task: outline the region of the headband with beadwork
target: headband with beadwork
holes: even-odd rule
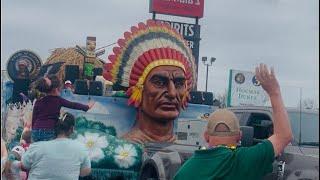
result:
[[[131,32],[124,32],[124,39],[119,39],[117,42],[117,46],[113,48],[113,53],[107,57],[111,63],[104,64],[103,77],[108,80],[114,83],[114,85],[119,85],[128,88],[127,93],[129,97],[128,104],[133,105],[137,107],[140,103],[142,94],[143,85],[146,78],[149,73],[153,68],[166,65],[180,67],[185,72],[186,80],[186,87],[193,88],[196,81],[195,62],[191,51],[183,37],[168,25],[167,24],[152,20],[148,20],[147,23],[139,23],[137,27],[132,25]]]

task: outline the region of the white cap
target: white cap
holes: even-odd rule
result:
[[[72,84],[70,80],[67,80],[67,82],[66,80],[64,84]]]
[[[25,151],[23,147],[21,146],[15,146],[14,149],[13,147],[11,151],[18,153],[21,157],[24,152],[25,154]]]

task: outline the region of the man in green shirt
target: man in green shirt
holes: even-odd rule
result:
[[[256,76],[262,87],[269,94],[273,112],[273,116],[274,134],[272,135],[266,140],[252,147],[245,147],[235,148],[241,138],[241,133],[239,123],[239,121],[233,112],[225,109],[217,110],[209,116],[206,130],[204,134],[205,139],[209,145],[209,149],[196,151],[194,155],[186,162],[182,166],[177,173],[174,179],[177,180],[209,180],[218,179],[231,180],[238,179],[254,180],[261,179],[263,176],[272,171],[272,165],[274,158],[279,155],[290,142],[292,139],[292,134],[287,112],[283,103],[278,82],[274,74],[273,68],[270,73],[265,64],[260,64],[260,66],[256,68]]]

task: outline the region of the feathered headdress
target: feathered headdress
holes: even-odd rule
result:
[[[185,73],[186,79],[186,86],[192,88],[196,81],[195,62],[191,51],[183,37],[168,25],[167,24],[152,20],[148,20],[146,24],[141,22],[136,26],[131,26],[131,32],[124,32],[124,39],[120,39],[117,41],[118,45],[113,48],[113,54],[109,55],[108,58],[111,63],[105,64],[103,73],[103,77],[117,85],[129,88],[126,92],[129,97],[128,104],[138,106],[141,101],[143,85],[147,76],[153,68],[166,65],[181,67]]]

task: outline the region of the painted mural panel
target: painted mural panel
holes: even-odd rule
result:
[[[79,95],[73,94],[69,91],[63,91],[62,96],[63,97],[68,100],[82,103],[86,104],[90,100],[96,101],[93,108],[86,112],[75,110],[67,109],[63,108],[62,111],[67,111],[78,117],[82,116],[87,119],[93,121],[98,121],[103,123],[104,125],[112,127],[115,129],[115,135],[119,137],[125,133],[125,132],[129,131],[134,122],[135,118],[135,109],[132,107],[127,105],[127,98],[119,97],[92,96]]]

